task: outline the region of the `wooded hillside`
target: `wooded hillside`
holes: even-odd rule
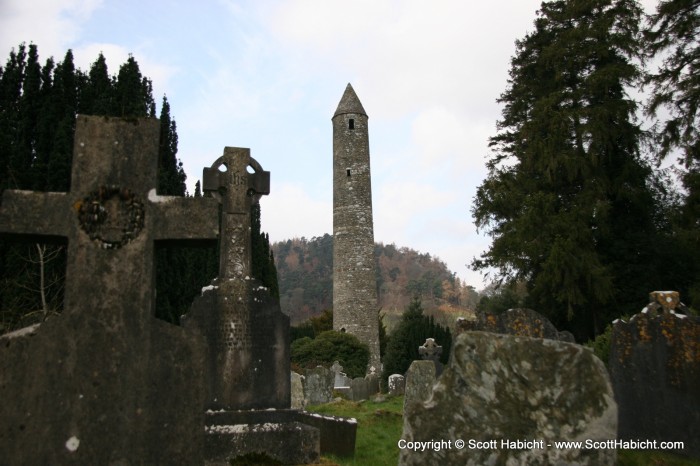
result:
[[[427,313],[438,311],[453,313],[464,312],[475,307],[479,297],[474,288],[464,283],[449,270],[445,263],[427,253],[421,253],[410,248],[378,243],[375,247],[379,308],[388,315],[401,314],[414,297],[420,298]],[[292,324],[302,322],[332,307],[333,253],[333,237],[328,234],[311,239],[300,238],[274,243],[272,247],[278,274],[281,307],[291,318]]]

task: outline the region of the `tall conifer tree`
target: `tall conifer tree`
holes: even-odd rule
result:
[[[512,60],[508,88],[498,101],[504,105],[497,135],[489,140],[494,153],[488,162],[489,175],[478,189],[472,210],[477,226],[488,231],[493,240],[490,249],[472,263],[478,269],[495,268],[500,280],[526,282],[529,293],[529,305],[549,316],[558,325],[572,329],[578,338],[587,338],[602,330],[610,316],[637,308],[637,302],[656,286],[653,254],[657,230],[654,220],[656,200],[650,186],[652,170],[639,154],[641,131],[635,120],[636,103],[626,94],[626,87],[636,84],[641,72],[633,61],[641,52],[639,23],[642,11],[634,0],[561,0],[543,3],[536,19],[534,31],[516,43],[516,54]]]
[[[656,12],[651,18],[646,34],[648,53],[651,58],[662,57],[660,66],[649,75],[648,82],[652,84],[652,94],[646,110],[649,116],[656,117],[659,109],[663,108],[669,112],[669,117],[659,124],[656,135],[659,162],[674,150],[680,151],[681,179],[685,191],[683,202],[678,219],[678,237],[689,260],[684,268],[685,275],[689,278],[688,293],[684,299],[697,307],[700,302],[700,78],[700,0],[664,0],[658,3]]]

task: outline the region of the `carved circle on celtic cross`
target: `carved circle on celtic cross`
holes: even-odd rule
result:
[[[130,189],[113,185],[108,186],[101,186],[76,203],[74,207],[77,212],[80,226],[91,239],[105,249],[117,249],[127,244],[138,236],[144,225],[144,205]]]
[[[253,198],[254,202],[258,202],[261,196],[258,192],[257,194],[254,189],[248,187],[248,184],[246,176],[249,173],[259,173],[263,172],[262,166],[254,158],[250,157],[249,162],[244,173],[239,173],[235,171],[229,174],[231,183],[235,187],[240,186],[246,188],[246,195]],[[232,167],[229,167],[226,159],[226,155],[219,157],[209,168],[217,170],[223,173],[228,173]],[[221,192],[212,192],[213,196],[221,202]]]

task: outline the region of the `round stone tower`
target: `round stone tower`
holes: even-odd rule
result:
[[[381,368],[379,351],[378,306],[375,267],[370,163],[368,133],[368,117],[352,86],[348,84],[332,119],[333,129],[333,231],[334,238],[333,257],[333,330],[351,333],[369,346],[370,358],[368,370],[374,367],[379,374]]]

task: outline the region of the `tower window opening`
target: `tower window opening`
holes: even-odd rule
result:
[[[354,119],[349,119],[349,126],[348,126],[350,130],[354,130],[355,128]]]
[[[351,171],[350,169],[346,169],[346,173],[347,177],[351,177]]]

